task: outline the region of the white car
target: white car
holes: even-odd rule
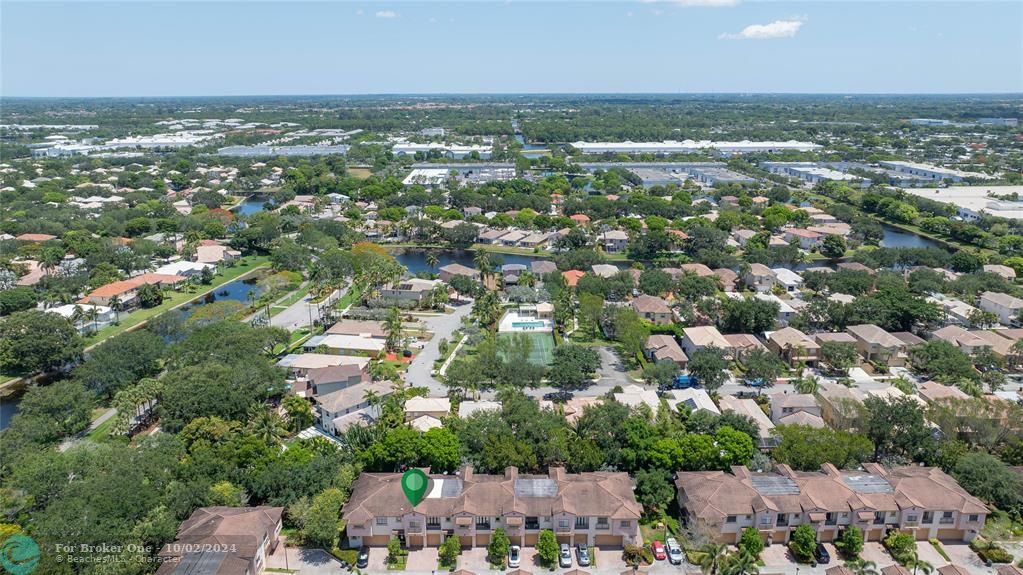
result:
[[[677,540],[673,538],[668,538],[666,541],[667,553],[669,562],[674,565],[680,565],[683,560],[683,552]]]
[[[561,544],[560,548],[559,561],[559,565],[563,568],[567,568],[572,567],[572,556],[570,548],[568,544]]]
[[[518,568],[520,565],[520,547],[517,545],[513,545],[509,548],[508,567],[511,568]]]

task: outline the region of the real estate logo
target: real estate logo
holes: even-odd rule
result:
[[[31,573],[37,568],[40,558],[40,549],[38,545],[31,537],[20,534],[15,534],[6,539],[0,547],[0,565],[12,575],[27,575]]]
[[[429,484],[429,478],[424,472],[419,469],[410,469],[403,474],[401,482],[403,491],[413,507],[423,500],[428,490]]]

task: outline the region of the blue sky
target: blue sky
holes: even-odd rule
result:
[[[514,1],[228,2],[19,2],[4,0],[0,20],[0,96],[153,96],[417,93],[653,92],[942,93],[1023,92],[1023,2],[789,1],[713,0],[562,2]]]

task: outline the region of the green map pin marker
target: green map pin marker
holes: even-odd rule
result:
[[[404,493],[413,507],[422,501],[427,493],[429,485],[429,478],[424,472],[419,469],[410,469],[404,473],[401,482]]]

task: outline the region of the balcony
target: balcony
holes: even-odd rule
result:
[[[525,522],[524,526],[526,530],[539,530],[540,528],[540,524],[537,520],[537,522],[527,522],[529,521]]]
[[[943,517],[939,519],[939,524],[944,525],[949,525],[954,524],[954,518],[950,517]]]
[[[487,523],[476,523],[475,527],[477,532],[478,531],[489,531],[491,530],[491,526],[490,522],[485,522]]]
[[[606,530],[610,529],[610,524],[608,523],[598,523],[595,525],[595,529],[600,530]]]
[[[556,532],[561,533],[569,533],[573,530],[571,525],[558,525],[555,529]]]

